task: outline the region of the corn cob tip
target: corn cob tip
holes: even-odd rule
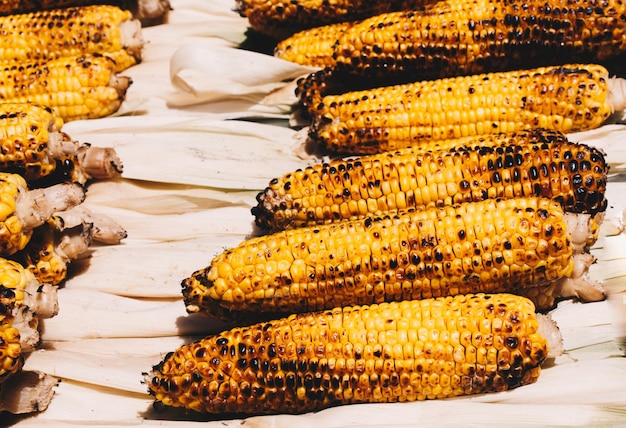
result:
[[[626,110],[626,79],[613,76],[608,81],[608,92],[607,101],[612,107],[614,112],[622,111]]]
[[[80,204],[84,201],[86,195],[84,187],[75,183],[60,183],[47,188],[40,188],[26,191],[26,188],[21,192],[16,205],[16,214],[21,220],[24,229],[29,230],[41,225],[51,218],[53,214],[59,211],[64,211]]]
[[[108,147],[96,147],[86,144],[78,150],[78,163],[84,172],[89,178],[98,179],[107,179],[116,177],[122,174],[123,170],[123,165],[114,148]]]

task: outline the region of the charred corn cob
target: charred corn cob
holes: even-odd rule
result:
[[[131,13],[114,6],[99,5],[53,10],[0,17],[0,27],[3,31],[3,37],[10,45],[0,54],[0,63],[19,63],[50,60],[68,56],[78,56],[86,54],[107,54],[117,61],[116,71],[120,71],[140,61],[143,42],[141,35],[140,23],[132,18]]]
[[[386,2],[380,2],[369,0],[340,0],[331,2],[320,0],[311,1],[297,0],[236,0],[236,10],[242,17],[246,17],[251,28],[260,33],[279,40],[283,39],[299,31],[333,23],[351,21],[394,10],[411,9],[425,4],[429,0],[394,0]]]
[[[369,402],[404,402],[503,391],[532,383],[538,379],[542,362],[547,358],[558,356],[561,339],[558,328],[549,318],[536,315],[534,305],[525,298],[509,294],[491,295],[477,294],[442,298],[395,302],[369,306],[337,308],[323,312],[299,314],[246,327],[239,327],[181,347],[166,356],[146,377],[149,390],[158,406],[184,407],[198,412],[221,413],[302,413],[339,405]]]
[[[606,189],[608,166],[601,151],[588,145],[569,142],[565,135],[557,131],[536,129],[527,131],[489,135],[485,137],[467,137],[438,145],[422,146],[344,160],[335,160],[305,167],[271,180],[267,188],[256,196],[258,205],[251,210],[257,225],[265,229],[275,230],[379,215],[413,207],[447,205],[470,201],[517,196],[541,196],[557,200],[566,211],[594,214],[606,210],[607,202],[604,196]]]
[[[318,91],[309,89],[301,94],[311,118],[310,136],[325,148],[333,152],[353,154],[373,153],[421,144],[427,141],[440,140],[541,127],[569,133],[593,129],[603,124],[614,111],[626,108],[626,95],[613,90],[619,81],[610,80],[605,67],[592,64],[571,64],[569,65],[432,80],[324,96]]]
[[[61,284],[66,278],[68,274],[68,267],[72,260],[87,252],[92,242],[92,224],[85,224],[62,230],[58,230],[54,225],[54,221],[52,220],[36,228],[25,248],[11,257],[18,262],[32,273],[39,282],[55,285]]]
[[[600,4],[591,0],[530,0],[520,3],[501,0],[442,0],[419,9],[377,15],[362,21],[340,36],[334,53],[337,69],[352,74],[371,77],[426,79],[576,62],[602,62],[626,51],[626,32],[623,18],[626,14],[626,3],[620,0],[608,0]]]
[[[314,311],[349,305],[358,305],[480,292],[508,292],[519,294],[554,284],[550,295],[541,301],[562,297],[562,282],[573,275],[576,262],[587,263],[590,256],[583,251],[592,232],[577,229],[579,217],[588,215],[565,213],[557,202],[545,198],[529,197],[466,203],[458,205],[410,210],[380,217],[286,230],[246,240],[216,256],[209,265],[181,281],[187,312],[202,313],[225,320],[246,320],[298,312]],[[604,298],[602,290],[596,292],[595,284],[586,284],[581,271],[573,285],[589,292],[590,300]]]
[[[22,175],[0,172],[0,254],[7,256],[23,249],[31,237],[33,229],[47,221],[55,212],[66,210],[83,202],[85,197],[84,189],[80,185],[71,183],[64,183],[45,188],[29,190],[26,182]]]
[[[162,20],[167,14],[171,6],[168,0],[5,0],[0,3],[0,15],[10,15],[51,10],[72,7],[82,7],[95,5],[106,4],[120,7],[131,11],[134,18],[139,20],[144,25],[148,25]]]
[[[87,55],[78,57],[65,57],[49,61],[14,64],[0,68],[0,82],[4,82],[0,89],[0,103],[33,103],[49,107],[65,122],[73,120],[105,117],[117,111],[125,97],[126,92],[131,82],[130,78],[118,75],[114,70],[114,64],[111,59],[100,55]]]
[[[323,68],[332,67],[335,61],[332,57],[333,56],[334,46],[340,34],[353,25],[352,21],[331,24],[321,27],[316,27],[304,30],[278,42],[275,48],[274,55],[279,58],[299,64],[315,67]]]
[[[24,176],[29,183],[54,175],[52,181],[73,181],[84,185],[90,178],[112,178],[122,171],[122,165],[114,149],[93,147],[88,144],[80,145],[61,130],[64,121],[49,108],[31,103],[0,103],[0,143],[2,147],[0,154],[0,169],[6,172],[14,172]]]
[[[10,289],[0,287],[0,385],[21,368],[23,364],[23,360],[20,339],[20,333],[17,327],[13,326],[13,309],[15,305],[13,293]]]
[[[27,270],[15,261],[0,258],[0,384],[22,367],[23,353],[32,351],[39,342],[39,333],[38,329],[39,319],[49,318],[57,314],[58,309],[56,288],[38,282],[31,272]]]

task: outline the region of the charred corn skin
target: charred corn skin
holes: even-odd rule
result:
[[[239,327],[179,348],[153,368],[149,389],[158,404],[211,413],[300,413],[319,410],[332,406],[358,403],[405,402],[504,391],[535,382],[540,374],[540,366],[548,352],[547,340],[538,333],[538,324],[532,303],[525,298],[508,294],[492,295],[477,294],[415,301],[406,301],[367,306],[338,308],[324,312],[295,315],[246,327]]]
[[[97,53],[111,53],[122,56],[117,53],[126,50],[128,55],[134,58],[133,65],[141,60],[141,41],[125,40],[125,25],[130,25],[134,27],[130,32],[137,31],[134,25],[131,12],[110,5],[96,5],[94,6],[75,7],[6,16],[0,17],[0,27],[3,31],[3,35],[10,43],[0,56],[0,62],[4,63],[42,61],[63,57]],[[128,66],[130,60],[126,57],[120,69]]]
[[[350,305],[359,305],[481,292],[507,292],[519,294],[522,290],[548,284],[572,273],[574,249],[563,210],[557,202],[542,198],[531,197],[486,201],[402,212],[389,216],[292,229],[249,239],[215,257],[208,267],[197,271],[182,282],[184,300],[188,313],[198,312],[226,320],[321,310]]]
[[[23,360],[20,339],[20,333],[18,329],[12,325],[11,318],[5,318],[0,324],[0,384],[1,384],[12,375],[22,368]]]
[[[333,53],[335,44],[340,34],[353,25],[353,22],[347,21],[313,28],[301,31],[289,37],[278,42],[274,52],[274,56],[290,62],[307,66],[323,68],[330,67],[334,65]]]
[[[626,13],[626,3],[620,0],[607,0],[600,4],[590,0],[527,0],[522,3],[506,0],[443,0],[416,10],[380,14],[362,21],[340,37],[335,50],[336,68],[348,73],[376,78],[398,76],[427,79],[575,62],[602,62],[623,53],[626,48],[626,33],[623,17]]]
[[[257,195],[257,206],[251,210],[257,225],[266,230],[274,231],[289,228],[363,218],[415,207],[449,205],[492,198],[506,198],[518,196],[543,196],[557,201],[568,212],[596,214],[605,210],[608,204],[605,196],[608,167],[602,152],[588,145],[570,142],[565,135],[556,131],[534,130],[459,139],[452,142],[418,147],[349,159],[315,164],[271,180],[267,188]]]
[[[125,97],[128,88],[132,82],[130,78],[118,75],[114,70],[114,64],[111,59],[101,55],[87,55],[75,57],[66,57],[43,62],[33,62],[9,65],[0,68],[0,103],[33,103],[48,106],[65,122],[81,119],[88,119],[105,117],[117,111]]]
[[[309,1],[299,0],[236,0],[236,10],[242,17],[246,17],[251,28],[259,33],[278,40],[284,39],[298,32],[323,25],[357,20],[362,18],[389,11],[411,8],[424,4],[426,0],[394,0],[386,2],[380,2],[369,0],[340,0],[331,2],[320,0]]]
[[[23,224],[16,211],[20,194],[28,188],[26,180],[18,174],[0,173],[0,254],[7,255],[12,254],[19,250],[23,249],[29,241],[32,234],[32,230],[25,229]]]
[[[595,129],[604,123],[614,111],[609,99],[609,73],[603,66],[592,64],[570,64],[563,66],[547,67],[423,81],[402,85],[389,86],[322,97],[313,110],[310,134],[324,149],[340,154],[369,154],[422,144],[426,142],[535,128],[546,128],[568,133]]]
[[[56,164],[49,154],[47,148],[52,134],[60,131],[63,121],[48,107],[30,103],[2,103],[0,107],[0,142],[2,149],[0,153],[0,167],[3,171],[20,173],[28,180],[33,180],[40,177],[49,175],[55,170]]]
[[[61,284],[67,278],[68,264],[68,260],[63,259],[56,251],[57,242],[53,228],[46,223],[34,230],[31,240],[23,250],[12,257],[20,262],[22,266],[29,270],[39,282],[55,285]]]

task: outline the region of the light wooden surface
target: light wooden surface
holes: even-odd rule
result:
[[[613,169],[608,192],[611,206],[605,231],[613,236],[603,237],[592,252],[599,258],[590,275],[604,281],[612,299],[590,304],[563,302],[551,313],[563,332],[566,353],[543,371],[538,383],[503,393],[420,403],[343,406],[314,414],[273,416],[223,420],[218,417],[201,418],[176,411],[155,413],[142,376],[168,352],[196,336],[218,331],[223,325],[207,318],[186,315],[180,292],[180,280],[207,264],[215,254],[255,233],[250,208],[255,202],[254,196],[272,177],[314,161],[299,154],[295,132],[286,126],[291,87],[284,83],[308,71],[267,56],[235,49],[244,38],[246,22],[232,11],[232,0],[174,0],[169,24],[143,30],[146,43],[143,63],[124,72],[134,81],[120,115],[106,119],[66,123],[64,130],[76,140],[116,148],[125,166],[123,179],[90,184],[86,203],[92,210],[110,215],[127,228],[129,236],[121,245],[94,247],[89,256],[75,263],[69,280],[59,294],[60,315],[43,322],[43,349],[27,357],[25,369],[40,370],[62,378],[49,409],[37,415],[14,419],[15,425],[182,426],[204,420],[212,427],[256,427],[427,426],[626,425],[626,359],[615,338],[626,336],[626,235],[612,235],[611,224],[622,218],[626,201],[626,180],[622,174],[626,160],[626,125],[609,125],[595,131],[575,135],[571,138],[602,146]]]

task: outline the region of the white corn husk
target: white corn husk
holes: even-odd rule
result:
[[[70,122],[63,129],[78,140],[87,141],[95,146],[113,147],[124,164],[122,177],[130,179],[202,186],[233,190],[263,190],[271,179],[288,171],[303,167],[314,161],[313,156],[308,160],[303,159],[295,151],[298,142],[294,139],[296,131],[281,126],[245,121],[217,121],[207,120],[201,116],[184,119],[180,117],[112,117],[88,123],[84,121]]]

